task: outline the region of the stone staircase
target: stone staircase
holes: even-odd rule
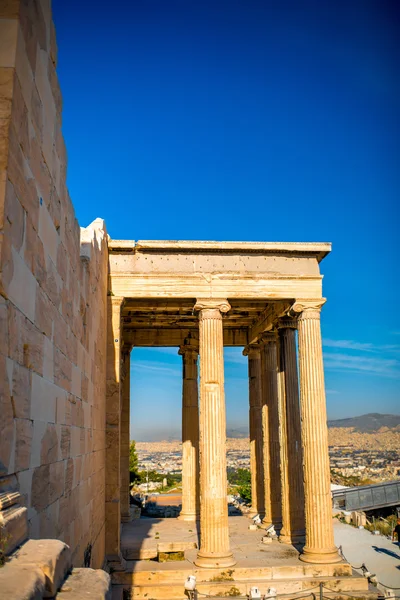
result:
[[[20,504],[22,498],[16,489],[16,482],[13,476],[3,480],[0,492],[0,551],[6,562],[0,569],[0,600],[41,600],[45,598],[58,598],[59,596],[68,600],[79,600],[83,598],[95,600],[111,600],[111,590],[110,577],[105,571],[86,568],[72,568],[71,552],[67,545],[56,539],[40,540],[28,539],[28,530],[27,509]]]
[[[257,586],[262,594],[266,594],[269,588],[275,588],[278,595],[285,594],[285,600],[301,595],[306,595],[312,591],[319,597],[319,585],[323,584],[323,597],[328,598],[349,600],[349,596],[354,598],[376,600],[378,595],[376,589],[369,586],[367,579],[352,571],[350,565],[345,564],[317,566],[301,564],[297,566],[283,567],[276,566],[269,568],[253,566],[244,568],[218,569],[177,568],[169,563],[167,568],[160,569],[142,561],[128,561],[126,572],[112,572],[113,600],[124,600],[128,598],[135,600],[188,600],[183,587],[188,575],[195,575],[197,582],[196,589],[199,594],[215,597],[247,596],[250,592],[250,587]]]

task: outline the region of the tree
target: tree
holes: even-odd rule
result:
[[[238,469],[228,469],[228,480],[230,484],[236,486],[237,491],[242,498],[247,502],[251,502],[251,472],[247,469],[240,468]]]
[[[130,441],[129,454],[129,464],[130,480],[131,484],[139,479],[138,464],[138,457],[136,448],[136,444],[134,440]]]

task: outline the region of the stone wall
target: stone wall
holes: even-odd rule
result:
[[[5,0],[0,3],[0,381],[0,486],[7,476],[14,473],[28,510],[30,538],[58,538],[71,546],[75,567],[83,564],[85,550],[91,550],[91,567],[101,567],[104,559],[105,372],[107,275],[108,262],[107,239],[104,224],[99,218],[84,230],[79,227],[66,186],[66,152],[61,129],[61,95],[56,72],[57,48],[49,0]]]

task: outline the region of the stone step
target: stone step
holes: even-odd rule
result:
[[[40,569],[29,566],[14,565],[11,563],[6,563],[0,570],[0,600],[42,600],[45,590],[45,577]]]
[[[210,582],[197,582],[196,588],[199,594],[218,597],[245,596],[249,594],[251,587],[257,586],[262,594],[266,594],[268,589],[272,587],[276,589],[277,594],[295,594],[311,592],[318,594],[320,581],[312,578],[305,578],[298,580],[289,579],[273,580],[261,580]],[[368,596],[376,599],[379,594],[371,592],[366,579],[362,577],[339,578],[333,577],[323,578],[324,588],[324,597],[329,593],[333,599],[339,597],[342,592],[347,599],[349,594],[362,598]],[[184,580],[179,583],[169,583],[134,586],[130,588],[131,600],[145,600],[149,598],[156,600],[182,600],[187,599],[184,589]]]
[[[170,583],[179,583],[185,580],[188,575],[195,575],[198,582],[205,582],[226,580],[231,581],[265,580],[272,581],[283,579],[297,579],[307,577],[311,578],[324,577],[350,577],[352,573],[351,566],[347,563],[320,565],[315,565],[298,562],[297,564],[289,566],[255,567],[234,567],[230,569],[199,569],[186,562],[179,567],[171,563],[164,563],[162,567],[157,561],[153,563],[141,561],[128,561],[127,570],[113,573],[112,578],[113,583],[123,585],[144,585]]]
[[[185,552],[186,550],[197,549],[197,543],[192,541],[186,542],[178,542],[164,542],[156,543],[151,546],[144,547],[140,544],[136,545],[132,544],[125,546],[121,543],[121,552],[125,560],[135,561],[142,560],[156,559],[160,552]]]
[[[11,506],[19,503],[21,498],[21,496],[19,492],[3,492],[1,493],[0,494],[0,509],[1,511]]]
[[[0,535],[3,541],[3,545],[2,552],[6,555],[11,554],[15,549],[26,541],[28,537],[28,526],[27,511],[26,507],[22,507],[15,505],[0,511]]]
[[[112,595],[110,577],[108,573],[100,569],[96,570],[88,568],[74,568],[61,588],[59,595],[56,596],[68,600],[81,600],[84,598],[88,600],[112,600]]]

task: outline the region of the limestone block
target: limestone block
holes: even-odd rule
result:
[[[0,395],[0,412],[1,416],[0,423],[0,476],[7,474],[11,457],[14,434],[13,412],[8,381],[6,365],[6,360],[4,356],[0,355],[0,379],[2,382],[2,392]]]
[[[49,539],[47,540],[30,540],[23,546],[14,562],[17,565],[26,566],[30,565],[41,570],[45,579],[45,591],[43,597],[48,598],[54,597],[60,588],[72,566],[70,549],[67,545],[58,540]]]
[[[29,419],[15,419],[16,432],[15,451],[15,463],[14,467],[16,472],[17,472],[30,468],[31,447],[33,434],[33,422]]]
[[[54,380],[56,384],[67,391],[70,391],[71,380],[72,376],[72,367],[71,363],[65,355],[57,348],[55,348],[54,353]]]
[[[58,452],[58,438],[55,424],[48,424],[45,432],[41,441],[41,464],[44,465],[50,463],[56,462],[58,459],[59,450]]]
[[[31,501],[32,506],[38,513],[47,507],[49,503],[49,491],[50,469],[50,465],[42,465],[34,470],[32,478]]]
[[[49,381],[53,382],[54,378],[54,349],[53,345],[51,341],[48,337],[44,337],[44,352],[43,373],[43,377]],[[65,392],[62,396],[60,395],[57,396],[57,411],[56,415],[57,423],[58,422],[59,401],[65,402]],[[36,306],[38,306],[38,302],[37,300]]]
[[[30,112],[30,102],[32,93],[33,79],[33,75],[30,62],[27,53],[23,36],[20,31],[18,36],[15,63],[16,73],[20,82],[23,96],[28,110]]]
[[[55,423],[56,419],[56,403],[58,388],[52,383],[34,373],[33,372],[32,377],[31,412],[31,418],[48,423]]]
[[[37,282],[31,271],[17,251],[12,247],[12,253],[13,275],[11,280],[8,286],[7,293],[8,298],[14,303],[29,320],[33,322],[35,317],[35,306]]]
[[[22,206],[17,197],[13,186],[11,182],[7,180],[5,192],[4,221],[4,232],[9,238],[14,248],[19,252],[23,243],[24,235],[24,212]],[[0,107],[1,105],[1,98],[0,100]],[[0,80],[0,86],[1,84],[1,78]]]
[[[49,500],[50,504],[56,500],[61,497],[64,491],[64,479],[65,465],[65,461],[61,461],[50,464],[50,477]]]
[[[2,334],[0,337],[0,352],[3,356],[7,356],[8,354],[8,302],[5,298],[1,296],[0,299],[0,330]],[[0,200],[1,203],[1,197]]]
[[[20,566],[15,564],[16,561],[12,561],[0,569],[0,597],[5,599],[22,600],[42,600],[45,589],[45,577],[40,569],[29,566]]]
[[[41,466],[41,441],[45,432],[47,425],[44,421],[33,421],[33,436],[31,448],[31,453],[30,468],[32,469]]]
[[[16,134],[19,140],[19,142],[25,156],[27,158],[30,154],[30,121],[26,104],[22,92],[18,77],[14,76],[14,85],[12,105],[12,122],[15,128]]]
[[[61,588],[62,595],[67,592],[69,593],[64,595],[70,600],[82,600],[82,598],[97,600],[112,600],[110,576],[106,572],[101,569],[97,570],[86,568],[74,568],[71,574]]]
[[[8,177],[14,186],[17,197],[22,205],[29,214],[29,218],[32,224],[37,227],[38,218],[39,200],[34,180],[28,164],[22,152],[17,135],[12,124],[9,130],[9,143],[8,166]],[[30,249],[26,248],[26,259],[28,263]]]
[[[12,506],[0,512],[0,528],[1,536],[5,541],[5,553],[9,554],[27,539],[28,535],[28,530],[27,509],[24,507],[16,506]]]
[[[38,328],[41,332],[47,336],[47,338],[51,339],[53,331],[53,322],[55,319],[55,315],[56,309],[50,300],[47,295],[39,285],[37,291],[35,311],[35,323]]]
[[[31,374],[30,370],[15,362],[14,361],[12,373],[12,392],[15,417],[29,419],[31,415],[30,406],[31,380]]]
[[[24,199],[20,200],[25,209],[29,211],[29,215],[26,219],[25,228],[25,250],[24,257],[26,262],[29,266],[38,282],[42,285],[46,279],[46,265],[44,255],[44,251],[42,242],[37,233],[40,201],[35,187],[34,211],[29,207],[24,206]],[[33,199],[31,203],[33,206]]]
[[[68,425],[62,425],[61,428],[60,446],[61,456],[63,458],[69,458],[70,454],[71,444],[71,427]]]
[[[43,124],[43,106],[37,90],[36,84],[34,82],[32,86],[31,109],[31,118],[34,129],[35,129],[36,137],[40,140],[42,136]]]
[[[10,303],[9,308],[9,356],[21,364],[41,375],[43,368],[43,349],[44,337],[32,322],[28,319]]]
[[[62,288],[62,282],[60,277],[56,270],[56,268],[51,259],[49,259],[45,248],[45,258],[46,278],[42,285],[44,290],[53,304],[54,304],[57,309],[59,309],[60,303],[60,296]]]
[[[39,216],[39,235],[43,243],[45,250],[48,253],[55,266],[57,263],[57,254],[59,241],[59,237],[48,210],[43,203],[40,207]],[[49,198],[50,200],[50,193]]]

